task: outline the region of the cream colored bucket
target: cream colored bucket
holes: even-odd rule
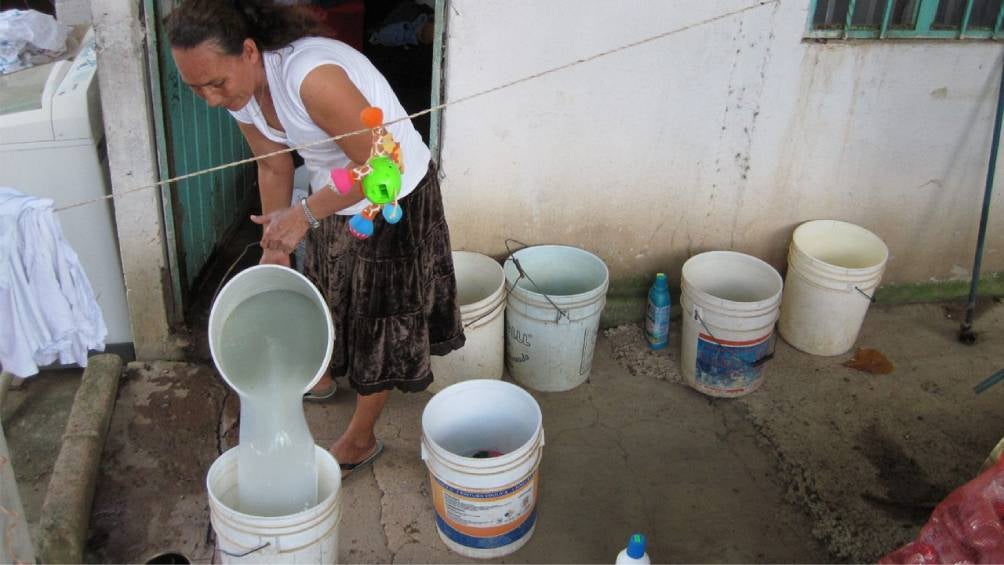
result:
[[[873,297],[880,283],[889,255],[889,250],[880,238],[866,229],[846,222],[831,220],[815,220],[800,225],[793,234],[788,257],[788,267],[779,325],[780,334],[792,346],[802,351],[816,355],[831,356],[843,354],[853,347]]]

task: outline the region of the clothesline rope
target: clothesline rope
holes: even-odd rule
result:
[[[659,40],[675,34],[725,19],[772,4],[779,4],[781,0],[762,0],[753,4],[671,30],[654,35],[529,75],[465,96],[433,106],[424,110],[384,123],[384,127],[425,115],[524,83],[614,54]],[[368,133],[372,130],[364,128],[335,136],[232,162],[162,180],[157,182],[115,192],[111,194],[70,204],[55,208],[56,213],[67,210],[110,199],[119,198],[145,190],[230,168],[255,162],[275,156],[318,145],[334,142],[351,136]]]

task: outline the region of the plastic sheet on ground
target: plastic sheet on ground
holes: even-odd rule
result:
[[[1004,457],[976,478],[955,490],[938,505],[916,539],[881,559],[879,563],[1004,563]]]

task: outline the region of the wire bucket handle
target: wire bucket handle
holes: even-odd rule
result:
[[[517,258],[515,256],[515,252],[532,246],[511,238],[506,238],[505,243],[507,251],[506,261],[512,261],[520,276],[510,285],[507,285],[507,298],[509,293],[521,279],[526,278],[533,286],[537,293],[541,294],[556,311],[555,323],[559,323],[563,317],[566,321],[572,322],[567,312],[561,308],[542,290],[528,273],[524,269]],[[510,245],[512,243],[522,246],[519,249],[513,250]]]

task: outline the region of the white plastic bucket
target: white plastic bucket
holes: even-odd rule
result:
[[[498,380],[470,380],[447,387],[432,398],[424,410],[422,418],[422,457],[429,469],[432,498],[440,537],[449,548],[461,555],[473,558],[495,558],[513,553],[525,544],[533,534],[537,519],[536,506],[539,490],[539,467],[545,442],[540,407],[531,395],[516,385]],[[476,458],[470,456],[481,450],[501,452],[498,457]]]
[[[804,223],[795,230],[789,249],[787,273],[779,327],[782,337],[795,348],[811,354],[829,356],[844,354],[853,347],[874,294],[880,283],[889,255],[888,248],[879,237],[862,227],[846,222],[831,220],[817,220]]]
[[[341,513],[341,473],[338,463],[327,450],[316,446],[316,458],[318,469],[318,497],[321,502],[307,510],[286,516],[262,517],[245,514],[234,510],[238,499],[237,448],[232,448],[219,457],[211,466],[206,481],[209,496],[211,524],[215,530],[220,563],[335,563],[338,557],[338,530]]]
[[[237,308],[249,298],[268,291],[281,290],[297,292],[310,300],[323,315],[327,334],[325,351],[317,356],[317,369],[303,388],[303,392],[309,391],[327,371],[333,350],[334,328],[329,308],[319,290],[302,274],[290,268],[277,265],[256,265],[242,271],[228,281],[215,299],[211,309],[208,327],[208,335],[211,354],[218,371],[227,384],[243,397],[246,393],[236,386],[232,375],[228,375],[226,370],[227,362],[221,355],[224,324]]]
[[[504,341],[505,281],[501,265],[492,258],[479,253],[463,251],[454,251],[453,258],[458,290],[458,297],[466,341],[463,347],[444,356],[433,356],[430,361],[435,379],[428,389],[432,392],[437,392],[452,384],[471,379],[501,379],[504,365],[503,351]]]
[[[740,253],[727,251],[713,251],[693,256],[683,265],[681,305],[683,314],[681,370],[689,385],[708,396],[735,397],[750,393],[761,385],[765,363],[772,354],[774,327],[782,294],[783,280],[775,269],[760,259]]]
[[[591,253],[575,247],[556,245],[538,245],[520,249],[509,256],[503,265],[508,292],[506,317],[506,365],[517,382],[534,390],[551,392],[571,390],[589,378],[600,317],[604,307],[610,274],[603,261]]]

